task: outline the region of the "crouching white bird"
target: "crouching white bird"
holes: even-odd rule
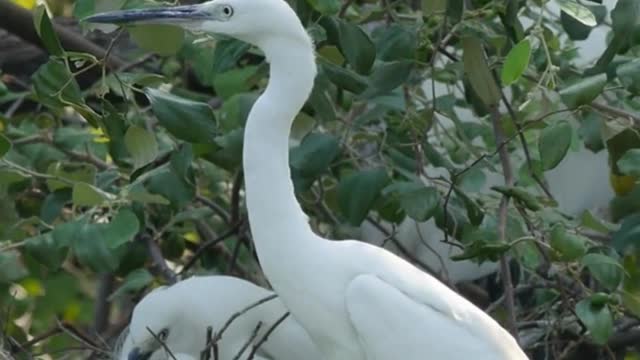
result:
[[[295,196],[289,168],[288,143],[292,122],[306,101],[313,87],[316,69],[313,43],[292,8],[283,0],[215,0],[196,5],[105,13],[93,16],[88,21],[119,23],[139,22],[173,24],[198,31],[228,35],[257,46],[263,51],[270,65],[270,78],[267,88],[254,104],[246,123],[243,156],[247,205],[250,224],[260,262],[266,275],[285,305],[309,334],[325,360],[387,360],[392,359],[415,360],[433,359],[462,360],[519,360],[527,358],[511,335],[488,315],[431,276],[424,273],[386,250],[358,241],[330,241],[317,236],[311,229]]]
[[[200,359],[200,352],[205,349],[208,326],[215,333],[223,331],[217,343],[217,360],[248,359],[254,345],[260,345],[253,359],[298,360],[302,359],[321,360],[318,351],[303,328],[290,316],[277,326],[262,344],[261,339],[287,311],[281,301],[277,298],[271,299],[241,314],[242,310],[274,294],[270,291],[238,278],[223,276],[205,276],[190,278],[168,287],[159,288],[146,295],[135,307],[126,337],[116,358],[123,360],[157,360],[172,359],[166,348],[175,356],[180,353],[188,358]],[[237,313],[241,313],[230,324],[223,332],[224,325]],[[259,323],[260,326],[255,336],[253,334]]]

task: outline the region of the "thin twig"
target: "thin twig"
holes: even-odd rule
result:
[[[269,337],[273,332],[290,314],[291,313],[287,312],[281,316],[268,330],[260,340],[259,342],[254,345],[250,354],[247,360],[252,360],[260,346],[267,341]]]
[[[229,229],[221,235],[217,237],[212,237],[208,239],[203,243],[199,247],[189,261],[185,264],[180,272],[180,274],[184,273],[192,267],[201,256],[209,249],[220,243],[236,233],[240,227],[240,222]],[[196,224],[197,227],[200,224]]]
[[[176,360],[175,356],[174,355],[164,341],[148,327],[146,327],[147,331],[151,334],[158,343],[160,343],[163,348],[167,354],[171,359]]]
[[[224,222],[228,224],[231,223],[231,217],[229,213],[222,207],[213,201],[201,195],[196,195],[196,200],[200,202],[213,210]]]
[[[236,355],[234,357],[232,360],[239,360],[242,355],[253,341],[255,340],[257,336],[259,331],[263,324],[262,321],[259,321],[254,329],[251,334],[251,335],[243,345]],[[253,348],[251,354],[248,359],[251,359],[254,352]]]
[[[169,268],[160,249],[158,245],[150,235],[146,234],[142,234],[141,236],[144,241],[147,247],[149,253],[155,265],[165,279],[169,284],[175,284],[177,281],[177,276],[174,271]]]
[[[227,329],[236,319],[252,309],[274,299],[279,296],[276,294],[272,294],[253,303],[247,306],[241,310],[233,314],[225,323],[221,328],[214,336],[210,341],[204,349],[207,350],[217,343],[222,337],[224,333]]]
[[[507,255],[505,253],[500,259],[500,272],[504,290],[505,303],[507,312],[507,327],[516,340],[519,341],[515,311],[514,291],[512,279]],[[506,235],[506,230],[507,222],[509,197],[503,194],[498,211],[498,225],[499,241],[503,243],[507,242]],[[499,154],[502,166],[505,186],[513,186],[513,176],[511,164],[507,148],[502,146],[499,150]],[[493,125],[494,135],[496,144],[502,144],[504,141],[504,133],[500,121],[500,113],[497,105],[490,106],[491,118]]]

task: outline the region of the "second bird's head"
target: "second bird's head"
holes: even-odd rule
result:
[[[95,23],[108,23],[121,25],[132,24],[168,24],[178,26],[193,31],[230,36],[262,48],[267,47],[271,41],[285,40],[309,42],[308,36],[298,17],[285,0],[214,0],[199,4],[169,7],[158,7],[142,9],[124,10],[101,13],[85,18],[84,21]]]

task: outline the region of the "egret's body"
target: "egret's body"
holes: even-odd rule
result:
[[[207,327],[211,327],[214,333],[221,331],[223,326],[234,314],[274,293],[240,279],[224,276],[204,276],[190,278],[168,287],[157,289],[145,296],[134,309],[128,332],[117,359],[143,359],[148,355],[150,360],[159,360],[170,359],[149,330],[158,336],[164,337],[164,342],[172,353],[180,353],[198,360],[206,342]],[[238,355],[245,344],[252,343],[237,359],[247,359],[251,351],[251,345],[257,345],[269,328],[288,311],[279,299],[274,298],[238,316],[224,332],[217,344],[218,360],[232,360]],[[281,323],[261,346],[253,359],[297,360],[301,359],[320,360],[319,353],[305,331],[292,317],[288,317]],[[256,337],[252,340],[252,335],[258,323],[262,323]]]
[[[358,241],[329,241],[314,234],[295,196],[289,168],[288,143],[291,124],[310,94],[316,73],[315,55],[312,42],[294,11],[284,0],[215,0],[206,3],[171,10],[165,9],[94,16],[93,21],[114,22],[151,20],[157,22],[169,22],[167,14],[171,14],[172,22],[203,31],[228,35],[255,45],[263,51],[270,64],[270,79],[266,89],[253,106],[246,123],[243,157],[248,214],[258,256],[264,271],[282,301],[308,333],[325,360],[387,360],[394,357],[409,360],[439,359],[520,360],[526,357],[513,338],[492,318],[438,281],[386,250]]]

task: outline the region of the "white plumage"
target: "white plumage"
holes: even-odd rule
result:
[[[214,333],[221,331],[222,327],[234,314],[274,293],[240,279],[224,276],[190,277],[171,286],[156,289],[144,297],[135,307],[126,337],[120,352],[116,357],[120,359],[129,359],[147,356],[152,360],[171,359],[149,330],[158,336],[163,336],[165,344],[174,355],[178,353],[200,360],[200,353],[205,347],[207,327],[211,326]],[[275,298],[256,307],[237,317],[225,331],[218,343],[218,360],[233,360],[240,352],[244,345],[250,342],[249,346],[238,359],[247,359],[251,351],[251,345],[257,345],[262,337],[287,310],[279,299]],[[298,360],[302,359],[321,360],[317,350],[304,330],[290,315],[274,331],[260,347],[254,359]],[[262,324],[256,337],[251,341],[252,333],[260,321]]]

